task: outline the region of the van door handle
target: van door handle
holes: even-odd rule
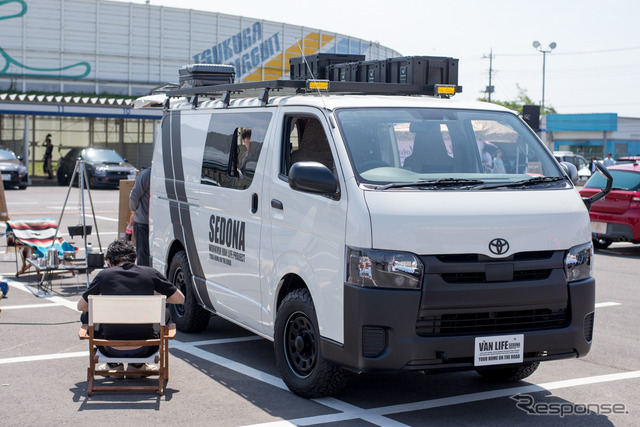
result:
[[[271,206],[276,209],[282,210],[284,209],[283,204],[282,202],[276,199],[272,199],[271,202]]]
[[[258,195],[255,193],[252,194],[251,210],[252,214],[255,214],[257,212],[258,208]]]

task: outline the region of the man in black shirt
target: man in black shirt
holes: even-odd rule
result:
[[[84,328],[88,321],[88,295],[153,295],[157,293],[167,296],[167,303],[176,304],[184,304],[184,295],[158,271],[150,267],[136,265],[136,248],[127,240],[116,240],[109,245],[106,255],[106,259],[109,267],[98,274],[91,283],[78,302],[77,307],[82,313],[81,319]],[[99,337],[107,339],[143,339],[156,338],[158,334],[150,324],[144,325],[134,325],[106,324],[100,326]],[[101,347],[101,352],[107,356],[116,357],[147,357],[153,354],[158,349],[151,347]],[[123,369],[122,365],[109,367],[118,370]],[[140,366],[133,366],[133,368],[140,368]]]

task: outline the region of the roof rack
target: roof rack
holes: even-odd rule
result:
[[[318,80],[271,80],[267,81],[227,84],[220,84],[170,90],[166,92],[166,97],[185,97],[190,98],[192,103],[197,107],[199,97],[215,98],[220,97],[224,104],[228,106],[232,94],[242,94],[249,97],[257,97],[264,106],[268,103],[270,91],[277,91],[285,96],[297,94],[312,93],[364,94],[373,95],[432,95],[444,97],[448,97],[460,92],[462,88],[456,85],[430,84],[373,83]]]

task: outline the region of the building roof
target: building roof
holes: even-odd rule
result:
[[[52,95],[38,94],[10,93],[0,93],[0,102],[10,101],[21,102],[53,103],[60,104],[93,105],[123,105],[127,106],[132,104],[135,98],[115,98],[111,97],[85,96]]]
[[[84,96],[9,93],[0,93],[0,114],[8,114],[54,116],[95,117],[100,117],[141,119],[161,119],[161,112],[150,110],[133,110],[134,98],[101,97],[88,95]]]

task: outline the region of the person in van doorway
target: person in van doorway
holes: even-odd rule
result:
[[[149,245],[149,213],[150,191],[150,179],[151,167],[140,172],[136,178],[134,186],[130,194],[129,201],[130,210],[135,212],[133,222],[133,235],[136,241],[137,265],[150,266],[149,256],[150,258]]]
[[[591,175],[592,175],[598,171],[596,164],[597,161],[595,156],[592,156],[589,165],[589,170]]]
[[[45,140],[42,145],[45,147],[45,151],[43,159],[43,171],[48,174],[48,179],[53,179],[52,160],[53,145],[51,139],[51,134],[47,134]]]
[[[506,170],[502,158],[502,152],[499,148],[496,152],[496,156],[493,160],[493,166],[492,173],[501,174],[505,174]]]
[[[88,295],[148,295],[161,294],[167,297],[166,302],[170,304],[183,304],[185,299],[183,293],[178,289],[159,272],[151,267],[134,265],[136,250],[130,241],[123,240],[115,240],[107,247],[106,259],[108,267],[97,274],[77,303],[77,309],[82,312],[81,317],[82,329],[87,329],[88,319]],[[128,325],[123,329],[123,325],[113,324],[111,325],[102,325],[97,333],[98,338],[130,340],[150,339],[158,337],[158,331],[154,330],[153,325]],[[153,347],[142,347],[134,348],[128,347],[100,347],[101,352],[107,357],[136,357],[143,358],[152,355],[158,349]],[[142,364],[128,364],[127,371],[147,371],[149,367]],[[109,370],[123,371],[125,367],[121,364],[109,364]],[[175,328],[175,324],[169,324],[170,329]]]
[[[615,161],[616,160],[612,159],[612,154],[610,153],[608,153],[606,158],[603,160],[603,164],[607,167],[609,167],[615,165]]]
[[[243,155],[240,162],[239,168],[243,174],[245,171],[246,167],[250,154],[249,150],[251,145],[250,143],[252,134],[252,130],[249,128],[244,128],[241,134],[241,138],[246,150]]]

